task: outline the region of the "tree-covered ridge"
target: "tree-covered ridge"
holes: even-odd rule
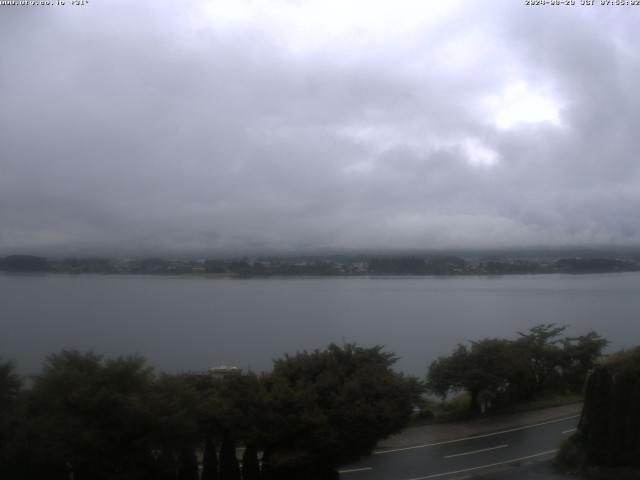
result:
[[[157,479],[197,480],[200,463],[203,480],[334,478],[336,465],[370,453],[377,441],[400,430],[409,420],[419,389],[416,382],[393,371],[394,355],[383,351],[380,347],[363,348],[349,344],[285,357],[276,361],[273,371],[267,374],[232,374],[219,379],[207,373],[155,374],[141,357],[106,358],[92,353],[65,351],[50,356],[30,387],[26,388],[10,362],[0,366],[0,478],[67,480],[72,473],[75,480]],[[244,448],[241,467],[235,447]]]
[[[589,273],[627,272],[640,270],[640,255],[628,255],[620,258],[616,256],[554,257],[523,258],[506,255],[498,256],[463,257],[452,255],[360,255],[257,257],[203,259],[176,259],[148,258],[132,259],[82,258],[49,259],[30,255],[12,255],[0,259],[0,270],[11,272],[47,272],[71,274],[96,273],[105,274],[157,274],[177,275],[196,274],[212,276],[255,277],[282,276],[343,276],[366,275],[496,275],[554,273],[582,274]]]
[[[444,397],[453,392],[466,391],[470,396],[470,409],[476,413],[504,407],[528,400],[545,391],[566,392],[581,392],[587,373],[595,366],[608,342],[593,331],[580,337],[561,337],[567,327],[559,327],[553,324],[543,324],[532,328],[515,339],[485,339],[471,342],[467,345],[460,344],[449,356],[441,357],[430,365],[427,377],[427,388],[434,394]]]

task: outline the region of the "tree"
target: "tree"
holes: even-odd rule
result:
[[[471,366],[471,362],[469,349],[465,345],[459,344],[455,350],[447,357],[440,357],[436,360],[432,362],[429,368],[427,378],[427,389],[432,393],[440,397],[444,400],[452,390],[467,389],[468,386],[465,380],[465,374]]]
[[[0,414],[4,412],[14,404],[20,392],[22,381],[19,375],[15,371],[15,366],[13,362],[8,361],[6,362],[0,362]]]
[[[588,374],[595,366],[609,342],[600,336],[596,332],[592,331],[585,335],[571,338],[564,339],[562,343],[564,352],[563,368],[564,372],[564,377],[571,389],[575,391],[580,391],[583,387]]]
[[[23,451],[22,466],[30,465],[31,473],[21,476],[39,478],[45,471],[48,478],[56,478],[54,472],[67,479],[71,473],[76,480],[126,480],[151,478],[166,480],[197,480],[198,468],[195,448],[202,443],[203,400],[190,382],[189,376],[164,374],[156,377],[141,357],[104,358],[98,355],[73,351],[65,351],[48,357],[41,374],[36,377],[32,388],[25,396],[25,417],[28,421],[23,433],[28,439],[28,451]]]
[[[220,454],[220,480],[240,480],[241,476],[240,468],[237,460],[235,444],[233,440],[229,434],[226,434],[223,438]]]
[[[379,346],[367,349],[348,344],[341,347],[333,344],[323,351],[306,352],[276,360],[272,374],[263,379],[266,389],[267,433],[260,441],[266,453],[262,464],[277,478],[323,478],[334,475],[333,467],[369,454],[379,440],[398,431],[405,426],[411,415],[416,393],[416,384],[390,369],[397,357],[384,351]]]
[[[124,357],[110,360],[91,353],[82,353],[74,351],[64,351],[48,358],[42,373],[35,378],[33,387],[27,398],[32,463],[72,471],[76,479],[124,478],[123,473],[142,476],[150,464],[149,443],[147,434],[150,419],[146,404],[146,393],[153,380],[152,372],[141,357]]]
[[[427,387],[431,392],[444,398],[452,391],[465,390],[471,395],[470,410],[480,413],[489,408],[494,408],[529,399],[545,390],[563,391],[568,387],[581,386],[588,372],[600,355],[607,342],[593,332],[578,338],[559,338],[566,328],[550,324],[542,324],[532,328],[515,340],[501,339],[486,339],[471,342],[471,346],[459,345],[448,357],[441,357],[430,365],[427,377]]]
[[[558,337],[566,331],[566,326],[558,326],[552,324],[541,324],[529,329],[527,333],[518,332],[520,338],[514,342],[521,358],[526,359],[526,366],[528,373],[521,384],[521,397],[529,398],[542,389],[553,376],[558,376],[563,362],[563,353],[560,347],[562,340]]]
[[[470,348],[460,344],[449,357],[442,357],[432,363],[429,369],[427,384],[430,391],[444,398],[450,391],[465,390],[470,394],[470,411],[482,413],[493,406],[503,403],[512,396],[513,379],[516,375],[516,371],[518,363],[513,346],[508,340],[496,339],[486,339],[472,342]]]
[[[203,398],[193,386],[189,375],[170,375],[165,373],[156,378],[149,390],[146,400],[146,407],[152,419],[148,426],[148,431],[150,446],[155,452],[160,452],[161,466],[166,475],[171,475],[170,471],[177,471],[182,476],[193,469],[193,460],[192,453],[201,442],[204,437],[202,423]]]
[[[254,444],[247,445],[243,454],[242,467],[242,480],[260,480],[260,469],[257,454],[257,450]]]
[[[640,474],[640,458],[638,454],[640,445],[640,364],[640,346],[628,351],[623,351],[608,358],[596,366],[586,382],[585,399],[581,418],[576,432],[563,446],[559,454],[559,461],[566,466],[580,470],[595,467],[599,478],[638,478]]]
[[[11,362],[2,362],[0,365],[0,477],[9,478],[10,469],[9,464],[13,462],[13,451],[15,447],[16,435],[16,430],[18,425],[19,407],[18,402],[21,391],[22,381],[18,374],[15,371],[15,365]]]
[[[211,435],[209,433],[206,438],[205,446],[203,456],[203,466],[201,480],[218,480],[218,461],[216,452],[216,448]]]
[[[213,387],[208,393],[208,397],[215,412],[214,422],[220,432],[223,439],[225,435],[232,433],[233,439],[246,444],[254,444],[267,433],[265,427],[266,390],[264,384],[257,375],[251,372],[243,374],[235,374],[229,375],[222,379],[214,380]]]
[[[180,452],[178,470],[178,480],[199,480],[198,469],[198,461],[194,450],[190,448],[184,447]]]

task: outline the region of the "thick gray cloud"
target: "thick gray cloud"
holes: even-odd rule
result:
[[[618,244],[637,244],[640,240],[640,134],[640,59],[634,27],[640,18],[638,7],[527,7],[518,2],[379,2],[191,1],[187,2],[95,0],[85,7],[0,7],[0,253],[27,251],[76,253],[165,252],[222,252],[234,249],[416,248]]]

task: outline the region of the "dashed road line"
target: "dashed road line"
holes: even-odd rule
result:
[[[546,451],[531,455],[485,465],[481,466],[473,467],[455,471],[439,473],[420,477],[414,477],[407,480],[425,480],[460,474],[478,470],[500,466],[531,459],[556,453],[558,449]]]
[[[506,448],[510,445],[506,444],[503,444],[498,446],[485,448],[471,451],[462,453],[455,454],[444,456],[444,459],[454,458],[457,457],[469,455],[476,454],[499,449]]]

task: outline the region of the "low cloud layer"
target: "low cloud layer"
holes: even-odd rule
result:
[[[519,2],[327,1],[145,1],[95,0],[85,7],[0,7],[0,203],[0,254],[24,251],[61,253],[204,252],[275,250],[610,245],[640,244],[640,131],[640,60],[634,28],[640,19],[640,7],[526,7]]]

